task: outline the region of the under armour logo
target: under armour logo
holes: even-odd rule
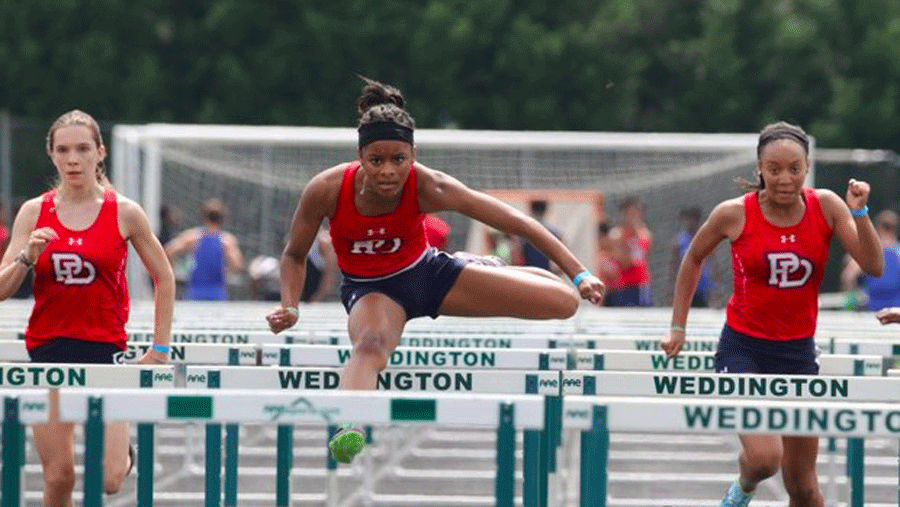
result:
[[[369,236],[373,236],[376,232],[381,235],[387,234],[386,233],[386,228],[382,227],[381,228],[375,229],[368,229],[367,231],[367,235]]]
[[[65,285],[86,285],[92,283],[96,278],[96,270],[91,262],[74,253],[58,253],[51,253],[51,259],[56,281]]]
[[[803,286],[809,279],[813,272],[813,267],[811,262],[807,259],[801,258],[792,252],[782,252],[778,253],[771,253],[767,255],[769,261],[770,275],[768,282],[769,285],[776,286],[780,288],[793,288]]]
[[[790,242],[790,243],[794,243],[796,242],[796,238],[794,234],[789,234],[791,235],[781,235],[780,237],[782,245],[783,244]]]
[[[68,242],[69,245],[74,245],[76,244],[80,246],[83,244],[83,239],[79,237],[80,238],[77,238],[69,237]]]

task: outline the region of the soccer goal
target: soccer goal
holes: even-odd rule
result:
[[[626,196],[637,195],[645,202],[647,223],[656,237],[650,259],[655,293],[661,297],[666,285],[670,237],[677,231],[680,208],[698,205],[706,215],[717,202],[741,193],[734,180],[739,177],[754,180],[756,134],[691,134],[441,130],[417,129],[418,161],[454,176],[474,189],[488,190],[523,210],[525,197],[546,196],[552,213],[548,216],[570,235],[565,239],[585,264],[594,270],[597,222],[605,217],[615,223],[618,203]],[[115,126],[113,133],[111,171],[116,188],[143,205],[156,231],[162,205],[177,209],[184,218],[183,228],[196,224],[201,203],[212,196],[222,199],[228,209],[225,227],[237,235],[247,262],[258,255],[279,255],[300,191],[314,174],[339,162],[356,159],[356,129],[349,128],[233,126],[148,124]],[[470,219],[452,213],[440,214],[451,226],[450,247],[461,250],[472,244]],[[129,271],[134,297],[149,297],[149,284],[139,271]]]

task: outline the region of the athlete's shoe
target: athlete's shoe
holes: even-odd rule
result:
[[[453,257],[467,264],[474,264],[487,266],[500,267],[509,265],[501,258],[493,255],[479,255],[461,251],[453,253]]]
[[[365,445],[365,436],[361,429],[353,428],[351,424],[343,424],[341,430],[336,433],[329,442],[329,446],[331,455],[334,460],[341,463],[351,463],[356,455],[362,451]]]
[[[721,507],[746,507],[748,506],[753,495],[753,493],[745,493],[737,481],[734,481],[731,485],[726,495],[722,500]]]

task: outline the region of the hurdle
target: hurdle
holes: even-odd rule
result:
[[[396,348],[388,359],[388,368],[399,367],[423,367],[483,369],[558,370],[565,369],[569,363],[567,351],[562,349],[525,349],[521,348],[488,350],[475,348],[465,348],[449,349],[433,347],[401,347]],[[344,366],[349,359],[352,351],[351,346],[309,345],[262,345],[261,359],[262,365],[299,366]]]
[[[607,468],[609,448],[609,433],[618,431],[660,433],[759,433],[861,438],[884,436],[896,438],[900,432],[900,411],[894,403],[848,403],[710,399],[694,398],[662,399],[588,396],[565,396],[563,419],[564,428],[581,430],[581,478],[582,484],[580,506],[585,507],[607,507]],[[864,496],[862,490],[854,489],[851,493],[851,507],[864,507]],[[596,489],[583,487],[586,484],[598,485]]]
[[[594,395],[603,397],[642,398],[664,397],[668,399],[698,397],[739,401],[750,400],[754,403],[783,400],[789,407],[793,403],[809,403],[808,399],[829,404],[830,411],[837,411],[850,404],[868,407],[880,404],[896,404],[900,399],[900,378],[881,377],[827,376],[735,375],[680,372],[606,372],[567,371],[562,373],[562,387],[564,400],[573,395]],[[829,432],[827,428],[822,428],[822,436],[849,436],[847,451],[847,473],[850,479],[851,505],[861,507],[864,500],[864,479],[863,475],[864,449],[852,428]],[[900,434],[900,411],[890,412],[885,425],[888,430]],[[804,429],[798,426],[785,427],[772,433],[788,433]],[[862,436],[882,436],[892,434],[886,431]],[[640,431],[639,426],[633,426],[635,431]],[[870,427],[875,423],[868,420]],[[722,429],[743,429],[722,427]]]
[[[400,369],[392,368],[379,373],[378,390],[427,393],[532,394],[543,395],[545,422],[542,431],[526,430],[523,435],[524,466],[536,469],[537,476],[524,475],[523,506],[547,505],[552,476],[557,471],[556,449],[561,439],[560,371],[472,370],[450,370]],[[267,391],[300,389],[305,390],[335,390],[339,385],[339,368],[271,367],[266,368],[233,366],[227,367],[187,366],[185,388],[242,389],[252,388]],[[289,451],[279,441],[278,454]],[[288,473],[283,471],[277,475],[283,482]],[[332,470],[337,464],[329,459],[328,466]]]
[[[37,393],[40,399],[47,399],[47,390],[38,388],[75,388],[79,387],[102,388],[110,388],[131,387],[143,389],[156,387],[169,388],[174,386],[175,378],[174,367],[170,365],[137,366],[101,364],[16,363],[0,363],[0,388],[5,389],[13,388],[27,396]],[[147,456],[138,456],[139,489],[152,489],[152,460]],[[153,426],[138,424],[138,445],[144,448],[153,449]],[[12,488],[13,478],[4,483],[3,491],[8,493],[10,497],[21,498],[21,479]],[[103,463],[102,454],[89,457]],[[24,454],[24,428],[21,433],[22,444],[21,449]],[[11,429],[10,438],[19,430]],[[8,463],[4,453],[4,466]],[[7,505],[18,507],[19,503]],[[7,433],[4,425],[4,440]],[[46,421],[46,415],[41,421]]]
[[[3,400],[2,433],[2,449],[0,453],[2,460],[0,467],[0,507],[20,507],[22,500],[22,468],[24,464],[25,444],[25,432],[24,425],[47,422],[49,414],[49,398],[47,390],[28,390],[1,388],[0,396]]]
[[[137,389],[60,389],[60,416],[62,420],[85,424],[86,451],[95,456],[103,456],[103,424],[108,421],[151,423],[166,421],[206,421],[295,425],[308,423],[334,425],[341,420],[353,420],[363,424],[380,425],[396,423],[415,423],[451,426],[493,428],[497,433],[498,468],[495,481],[496,506],[507,507],[514,506],[515,432],[519,430],[540,430],[544,428],[544,399],[539,395],[449,395],[433,396],[406,393],[400,396],[391,393],[342,391],[338,392],[320,392],[310,391],[280,392],[247,390]],[[102,460],[85,461],[85,506],[102,507]],[[276,501],[279,507],[290,504],[289,491],[281,491]],[[219,505],[219,498],[208,498],[207,505]],[[532,475],[531,484],[537,483]]]
[[[628,351],[618,350],[614,351],[578,349],[574,351],[575,369],[580,370],[637,371],[682,371],[715,372],[715,354],[706,352],[686,352],[669,359],[664,352],[646,351]],[[879,355],[843,354],[822,354],[817,358],[820,365],[820,375],[847,375],[880,376],[884,375],[884,358]]]

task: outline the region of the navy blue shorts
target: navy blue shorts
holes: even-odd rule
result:
[[[122,364],[124,352],[116,345],[111,343],[90,341],[70,338],[55,338],[50,341],[29,351],[31,361],[37,363],[85,363],[108,364]]]
[[[424,316],[437,317],[441,304],[462,271],[466,263],[446,253],[430,249],[422,260],[410,269],[382,279],[372,280],[351,279],[344,275],[341,287],[341,300],[348,314],[355,302],[372,291],[384,294],[402,306],[406,313],[407,320]]]
[[[726,324],[722,331],[715,356],[715,368],[718,373],[744,373],[806,375],[816,375],[820,372],[814,337],[784,341],[766,340],[749,336],[738,332]]]

